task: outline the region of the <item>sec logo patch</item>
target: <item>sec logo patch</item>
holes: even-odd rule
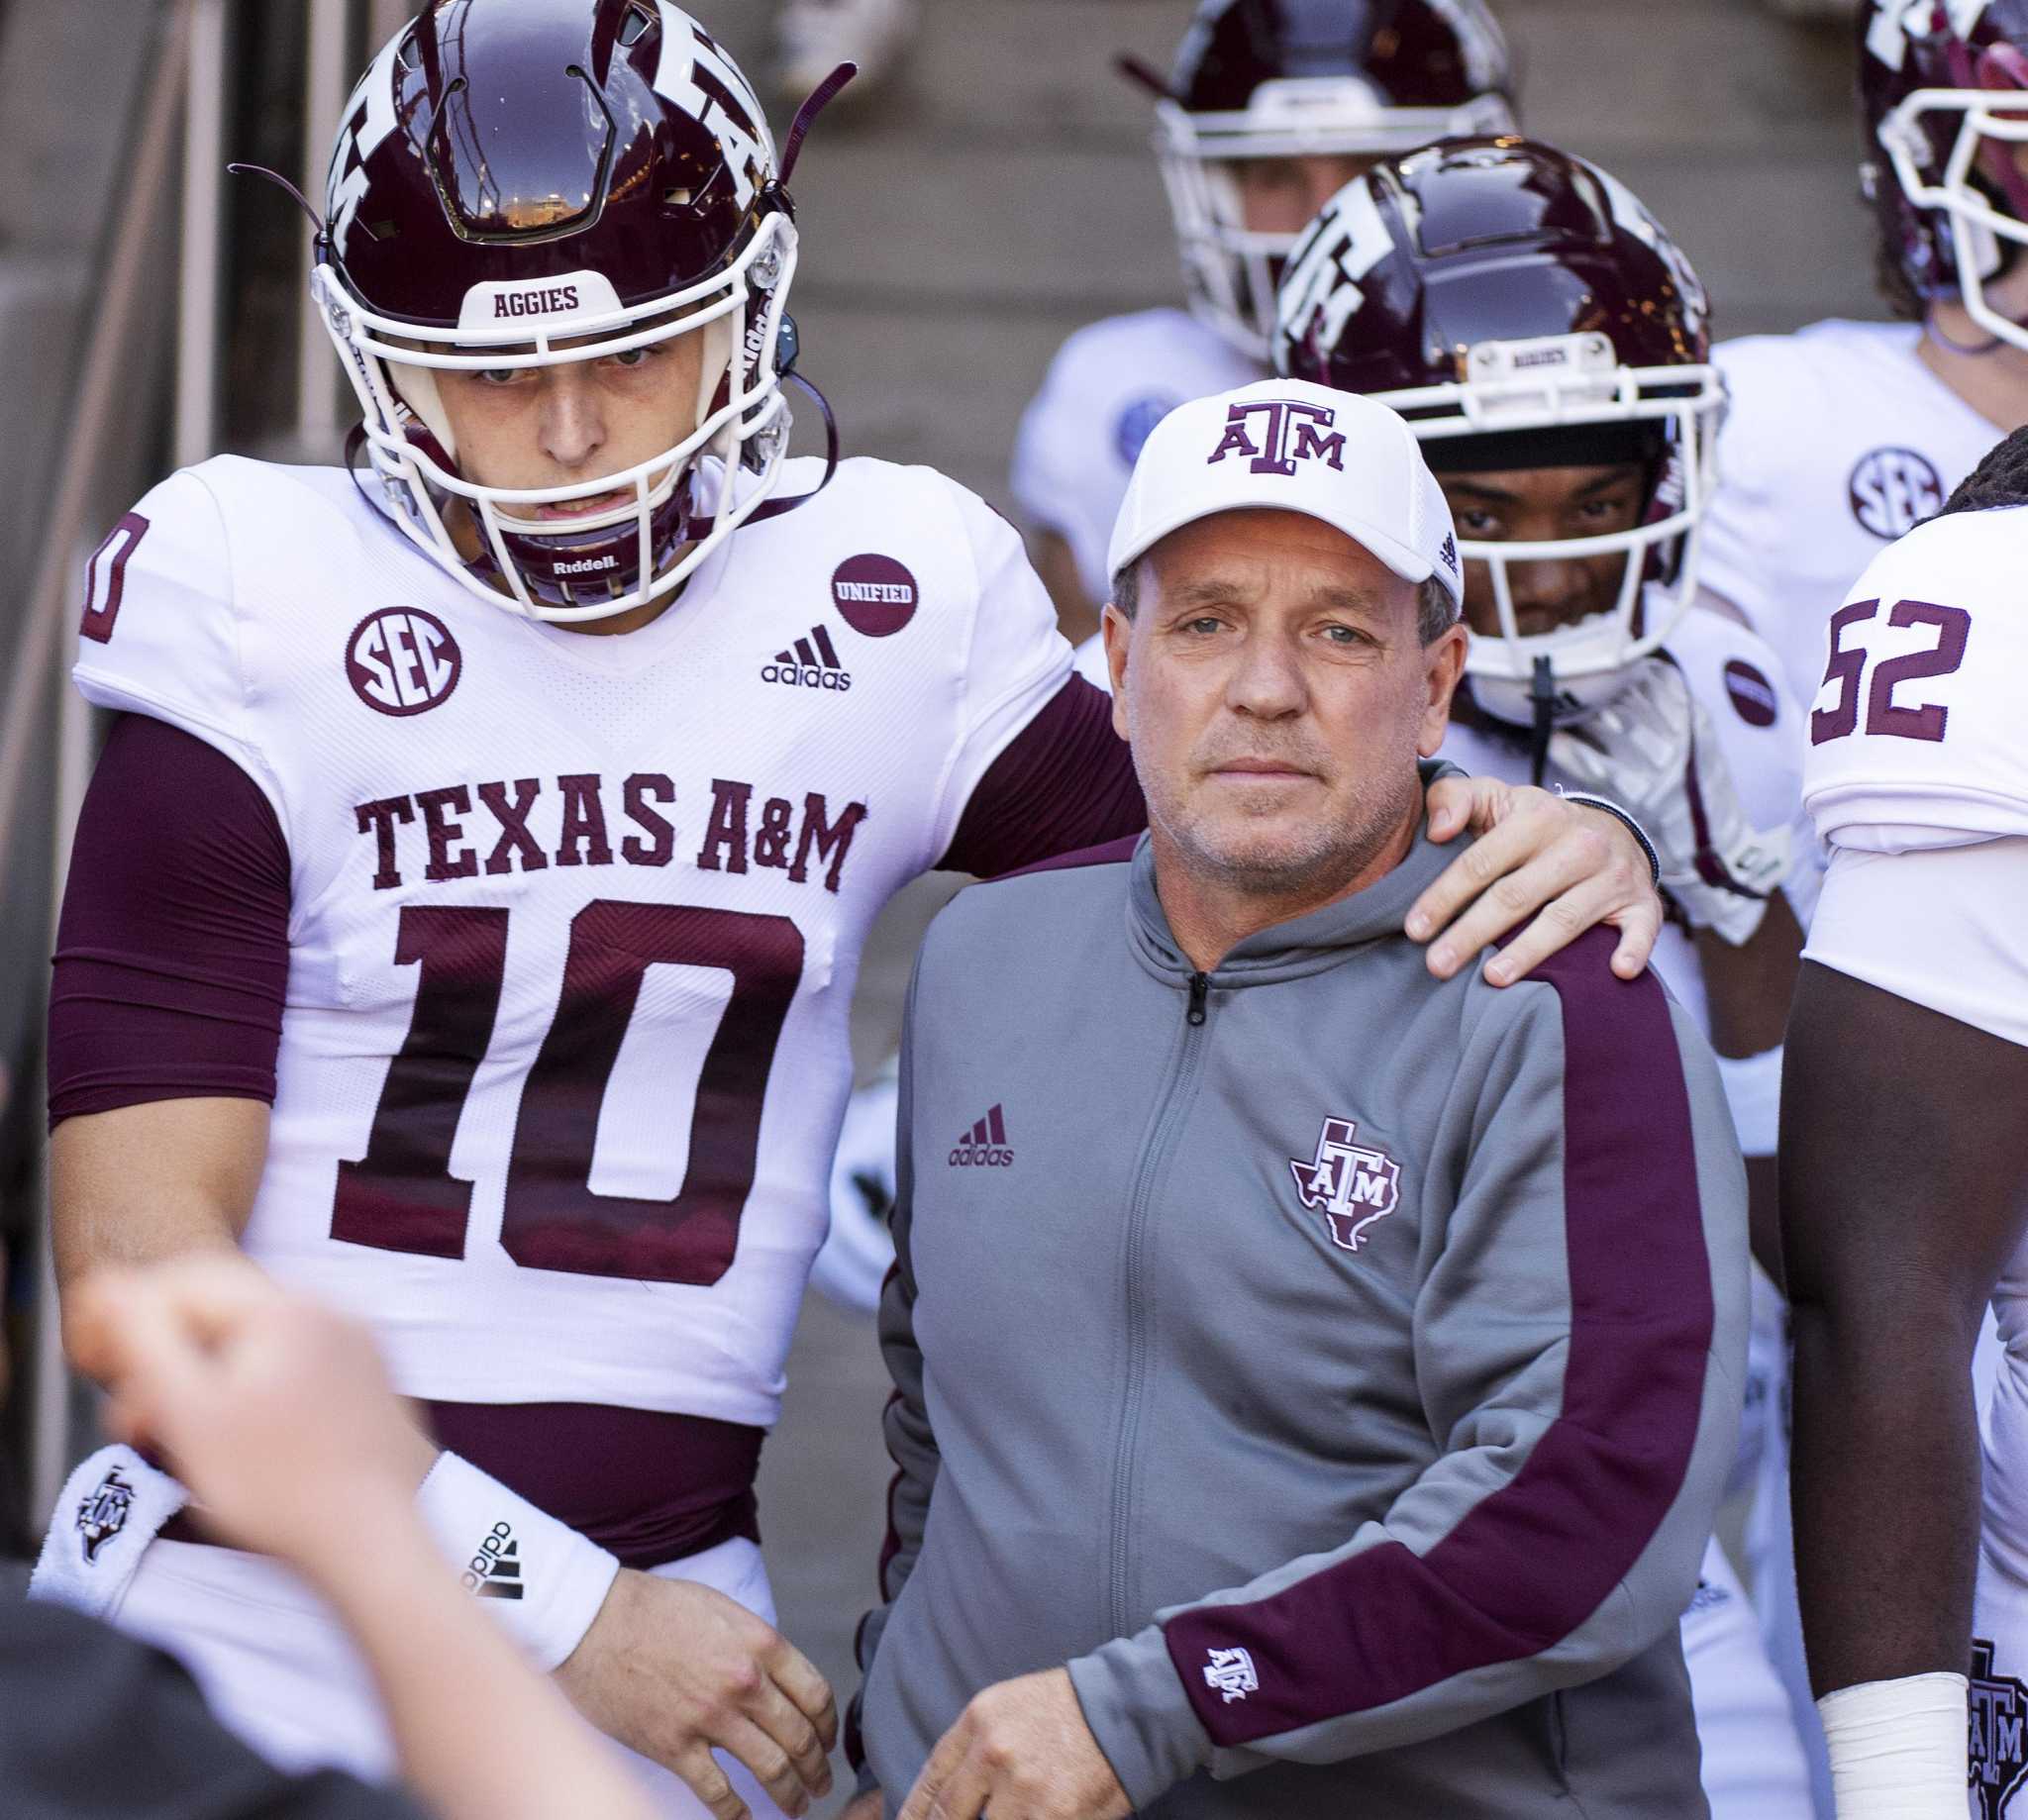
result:
[[[1889,542],[1900,537],[1943,507],[1946,493],[1937,470],[1927,457],[1914,450],[1889,447],[1872,451],[1858,461],[1848,479],[1848,500],[1858,524],[1876,537]]]
[[[454,692],[461,673],[461,654],[447,626],[432,613],[411,607],[391,607],[371,613],[355,628],[346,646],[347,678],[361,701],[377,712],[398,718],[419,714],[442,703]]]

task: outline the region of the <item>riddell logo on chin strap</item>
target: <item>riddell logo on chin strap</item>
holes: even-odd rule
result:
[[[954,1167],[1009,1167],[1014,1160],[1014,1153],[1009,1145],[1001,1104],[995,1103],[984,1117],[978,1120],[950,1153],[947,1163]]]
[[[761,667],[760,674],[762,681],[781,685],[841,692],[851,689],[853,679],[842,662],[827,629],[820,624],[790,648],[777,653],[772,660]]]

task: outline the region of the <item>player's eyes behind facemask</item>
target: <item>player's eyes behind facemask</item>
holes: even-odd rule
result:
[[[1335,196],[1292,253],[1277,298],[1276,368],[1287,375],[1376,397],[1408,421],[1452,505],[1473,638],[1466,660],[1473,698],[1489,712],[1528,726],[1583,717],[1622,690],[1638,661],[1659,648],[1694,597],[1698,530],[1715,482],[1714,445],[1725,394],[1710,357],[1704,292],[1687,260],[1635,196],[1601,169],[1547,147],[1506,137],[1448,140],[1382,162]]]

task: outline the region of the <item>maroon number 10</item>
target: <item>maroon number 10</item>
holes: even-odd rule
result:
[[[508,1255],[525,1267],[704,1285],[717,1281],[733,1262],[743,1209],[755,1177],[761,1113],[771,1062],[803,969],[803,936],[789,918],[718,909],[600,900],[587,904],[573,920],[558,1006],[523,1089],[508,1168],[501,1240]],[[507,962],[507,909],[411,905],[400,914],[395,961],[421,969],[410,1031],[390,1066],[362,1160],[341,1163],[331,1231],[334,1239],[442,1258],[463,1257],[473,1185],[450,1172],[452,1144],[470,1083],[491,1040]],[[733,990],[700,1070],[682,1190],[668,1201],[597,1194],[588,1186],[599,1113],[648,967],[656,962],[721,968],[733,974]]]

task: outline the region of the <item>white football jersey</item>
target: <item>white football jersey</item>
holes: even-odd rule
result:
[[[1776,652],[1793,700],[1810,702],[1825,672],[1824,627],[1857,576],[1884,547],[1935,511],[2003,434],[1920,363],[1919,325],[1831,320],[1786,336],[1754,336],[1720,345],[1713,357],[1726,378],[1730,403],[1718,446],[1720,484],[1704,522],[1699,577],[1702,585],[1734,607]]]
[[[1772,650],[1744,628],[1720,614],[1694,608],[1683,616],[1664,647],[1707,714],[1748,821],[1761,830],[1793,826],[1797,821],[1802,758],[1800,717],[1774,679],[1776,661]],[[1453,720],[1440,755],[1470,775],[1497,777],[1512,783],[1530,783],[1530,738],[1526,731],[1467,726]],[[1691,939],[1673,922],[1664,924],[1651,962],[1679,1003],[1708,1031],[1706,995],[1700,965]],[[1815,869],[1806,862],[1794,867],[1786,886],[1799,918],[1807,919]],[[1561,774],[1552,762],[1544,777],[1545,787],[1574,789],[1586,787]]]
[[[1013,496],[1029,525],[1065,538],[1090,600],[1103,603],[1111,592],[1105,554],[1136,458],[1155,424],[1182,402],[1257,382],[1269,374],[1182,309],[1165,308],[1101,320],[1072,333],[1060,350],[1020,424],[1010,482]]]
[[[734,536],[655,624],[621,636],[587,636],[517,617],[473,597],[398,535],[342,471],[219,459],[172,476],[144,499],[94,557],[76,680],[92,702],[176,723],[231,756],[268,796],[291,854],[290,962],[268,1154],[245,1246],[272,1273],[370,1322],[406,1394],[455,1402],[589,1402],[769,1425],[809,1263],[826,1231],[826,1175],[852,1076],[846,1021],[863,939],[886,898],[942,856],[986,766],[1068,677],[1069,655],[1012,527],[933,471],[852,459],[809,504]],[[797,462],[785,490],[812,485],[817,464]]]

